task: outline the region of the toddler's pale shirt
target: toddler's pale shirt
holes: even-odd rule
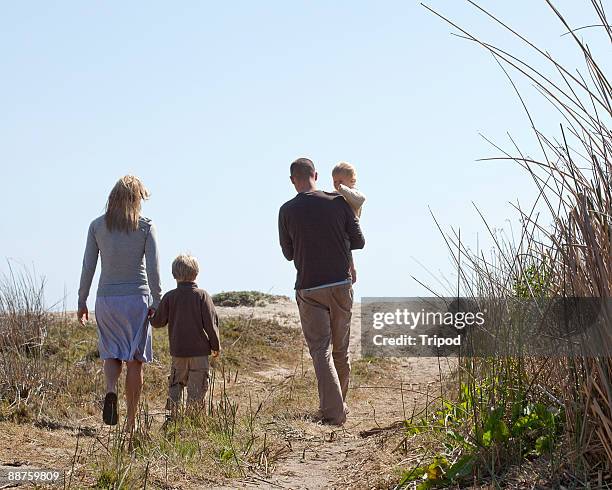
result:
[[[361,216],[362,207],[366,199],[365,195],[356,189],[354,188],[350,188],[340,183],[338,190],[339,194],[343,196],[355,213],[357,217]]]

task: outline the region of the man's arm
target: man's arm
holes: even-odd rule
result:
[[[279,212],[278,224],[279,232],[279,239],[282,251],[286,259],[290,261],[294,259],[294,253],[293,242],[289,233],[286,226],[286,219],[285,214],[282,207]]]
[[[345,230],[348,236],[350,242],[350,246],[351,250],[363,249],[365,245],[365,239],[360,226],[359,220],[350,208],[348,204],[343,200],[345,211],[346,220],[345,223]]]

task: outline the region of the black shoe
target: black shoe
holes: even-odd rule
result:
[[[105,397],[103,411],[103,420],[105,424],[110,425],[116,425],[118,420],[117,401],[117,397],[116,393],[108,392]]]

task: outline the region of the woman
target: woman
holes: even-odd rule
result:
[[[80,283],[77,317],[83,326],[88,318],[87,301],[99,254],[101,258],[101,271],[95,307],[95,315],[98,328],[100,358],[104,360],[104,369],[106,384],[106,393],[102,418],[107,425],[117,424],[117,386],[123,363],[127,363],[126,388],[127,410],[127,429],[133,430],[143,381],[142,364],[152,360],[151,328],[147,319],[156,309],[161,297],[161,290],[155,229],[151,220],[140,216],[142,201],[149,198],[149,192],[137,177],[128,175],[118,181],[109,195],[105,214],[94,220],[89,227]]]

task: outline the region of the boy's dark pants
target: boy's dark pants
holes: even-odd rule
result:
[[[202,402],[208,389],[209,377],[209,360],[207,354],[206,356],[188,357],[172,357],[171,373],[169,377],[169,383],[168,398],[166,410],[174,410],[180,406],[183,390],[186,386],[187,390],[187,404],[191,405]]]
[[[335,424],[343,424],[346,419],[346,408],[345,401],[349,385],[350,367],[348,355],[353,298],[353,290],[350,284],[336,286],[312,290],[297,290],[296,297],[303,331],[313,363],[317,380],[321,414],[324,419]]]

